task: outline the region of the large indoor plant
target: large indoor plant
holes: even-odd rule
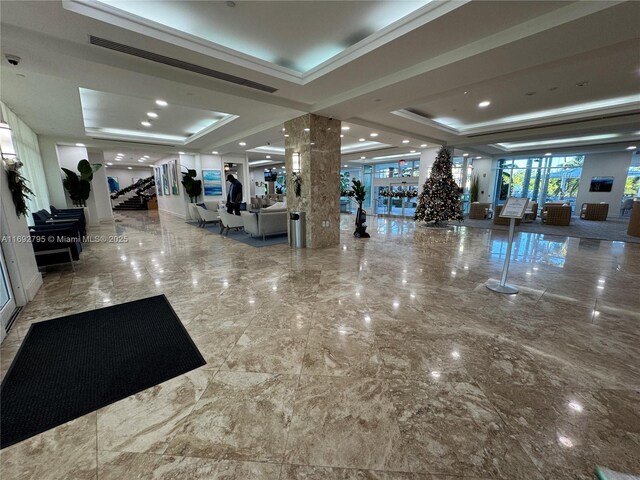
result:
[[[197,202],[198,198],[202,192],[202,180],[196,180],[197,172],[193,169],[187,169],[187,171],[182,173],[183,178],[181,182],[184,187],[185,191],[190,199],[191,203]]]
[[[7,173],[9,187],[15,207],[16,214],[19,218],[22,215],[26,216],[28,212],[27,202],[34,193],[27,185],[27,181],[21,174],[19,170],[23,165],[21,161],[16,158],[9,159],[3,160],[4,168]]]
[[[86,207],[86,202],[90,195],[91,189],[91,183],[94,173],[101,168],[102,164],[91,164],[85,158],[79,161],[78,166],[77,166],[79,174],[63,167],[62,170],[66,175],[66,177],[63,181],[64,188],[68,191],[74,206],[82,207]]]
[[[358,208],[356,216],[356,229],[353,235],[358,238],[368,238],[371,236],[366,231],[366,212],[362,209],[366,196],[366,189],[360,180],[354,179],[353,178],[351,190],[349,196],[354,198],[358,204]]]

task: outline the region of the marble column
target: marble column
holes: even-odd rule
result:
[[[304,212],[306,216],[306,248],[320,248],[340,244],[340,230],[339,225],[340,171],[341,121],[312,114],[306,114],[285,123],[285,163],[287,175],[287,210]],[[292,177],[292,161],[294,152],[300,154],[300,166],[301,192],[299,198],[296,194]]]

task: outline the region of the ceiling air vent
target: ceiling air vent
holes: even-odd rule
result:
[[[239,85],[271,93],[278,90],[272,87],[239,77],[221,72],[187,62],[122,44],[113,41],[90,35],[90,44],[127,54],[184,70],[207,76]]]

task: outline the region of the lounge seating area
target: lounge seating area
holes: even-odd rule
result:
[[[73,262],[79,260],[82,249],[82,243],[86,234],[86,221],[83,208],[59,209],[51,206],[51,213],[43,209],[32,214],[34,225],[29,227],[30,233],[38,267],[43,267],[70,263],[75,270]]]

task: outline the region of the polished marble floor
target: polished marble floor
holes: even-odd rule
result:
[[[640,474],[640,245],[529,234],[517,234],[509,280],[522,288],[517,296],[504,296],[485,289],[484,282],[499,277],[506,249],[506,232],[465,228],[438,230],[416,227],[412,221],[369,218],[371,239],[358,240],[351,236],[353,216],[342,217],[342,243],[333,249],[293,251],[284,245],[254,248],[191,226],[176,218],[151,212],[119,214],[115,223],[94,228],[91,233],[124,235],[129,243],[87,244],[76,270],[50,268],[43,287],[0,348],[4,375],[31,322],[165,293],[207,361],[207,365],[1,451],[0,479],[179,479],[450,480],[458,478],[532,480],[592,479],[595,465]]]

